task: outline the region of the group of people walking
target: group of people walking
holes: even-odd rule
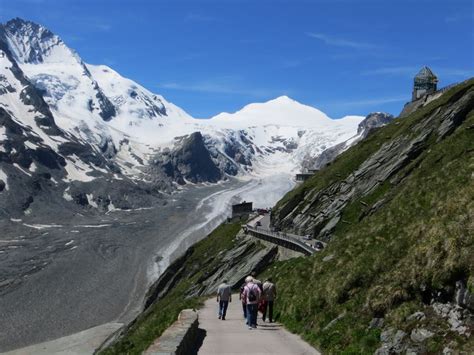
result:
[[[262,312],[262,319],[265,323],[268,314],[268,320],[271,324],[273,321],[273,305],[277,295],[276,288],[270,277],[263,284],[260,280],[256,279],[256,274],[254,273],[246,277],[245,282],[240,289],[239,299],[241,300],[242,305],[243,315],[246,320],[246,324],[249,329],[255,329],[257,326],[258,311]],[[226,319],[226,315],[229,302],[232,302],[231,287],[227,284],[227,280],[226,280],[218,287],[217,296],[217,300],[219,303],[219,311],[218,318],[224,320]]]

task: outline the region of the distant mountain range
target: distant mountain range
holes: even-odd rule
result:
[[[142,205],[152,190],[157,194],[173,191],[177,186],[189,183],[214,182],[233,176],[263,176],[278,173],[295,174],[305,161],[318,156],[326,149],[361,135],[357,130],[364,117],[351,115],[334,121],[315,108],[303,105],[285,96],[263,103],[250,104],[234,114],[223,113],[206,120],[195,119],[180,108],[106,66],[87,64],[56,35],[41,25],[17,18],[0,26],[0,188],[11,203],[7,207],[4,202],[0,214],[14,216],[31,212],[33,205],[42,199],[70,207],[71,202],[79,206],[90,205],[104,210]],[[134,198],[124,200],[122,190],[135,190]]]

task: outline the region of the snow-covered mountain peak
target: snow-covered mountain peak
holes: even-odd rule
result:
[[[299,102],[286,95],[282,95],[274,99],[272,99],[266,102],[268,104],[284,104],[289,105],[293,104],[302,105]]]
[[[292,99],[287,96],[281,96],[277,98],[263,103],[254,103],[247,105],[240,110],[234,113],[222,113],[212,118],[209,122],[222,126],[227,126],[230,128],[238,128],[254,126],[266,126],[270,125],[309,128],[323,128],[337,124],[337,120],[332,120],[323,112],[313,107],[299,103],[298,101]]]
[[[43,26],[20,18],[16,18],[9,21],[4,25],[5,33],[10,49],[16,61],[20,64],[58,63],[73,62],[81,61],[74,51],[67,47],[59,37]]]

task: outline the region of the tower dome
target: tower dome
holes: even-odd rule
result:
[[[426,95],[437,91],[437,87],[438,79],[436,75],[432,71],[429,67],[425,66],[417,73],[414,79],[414,86],[412,98],[413,101],[418,99]]]

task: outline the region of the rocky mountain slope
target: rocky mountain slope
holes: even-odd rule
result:
[[[395,119],[340,155],[306,182],[287,194],[276,206],[272,216],[274,224],[282,229],[301,234],[309,234],[329,242],[324,251],[304,260],[294,260],[279,264],[269,271],[276,276],[280,289],[280,319],[290,328],[329,353],[368,353],[377,350],[377,354],[408,353],[450,353],[474,351],[472,333],[474,329],[474,232],[473,218],[474,214],[474,78],[446,91],[435,100],[404,117]]]
[[[0,215],[14,217],[30,212],[33,205],[37,205],[45,212],[53,201],[58,206],[65,206],[69,199],[81,203],[81,196],[68,194],[69,198],[63,198],[63,191],[70,189],[75,190],[75,181],[90,181],[98,177],[107,178],[120,171],[115,163],[106,159],[103,154],[90,144],[59,128],[49,107],[38,90],[16,63],[0,32],[0,63],[2,70],[0,77],[0,137],[1,141],[0,152],[0,174],[2,198],[0,202]],[[119,184],[127,185],[126,180]]]

